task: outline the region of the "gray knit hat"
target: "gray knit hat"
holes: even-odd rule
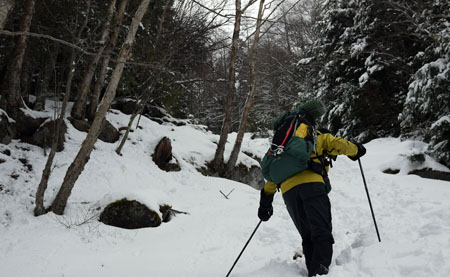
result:
[[[317,99],[312,99],[300,105],[299,108],[306,112],[313,122],[314,122],[318,119],[325,113],[325,109],[321,102]]]

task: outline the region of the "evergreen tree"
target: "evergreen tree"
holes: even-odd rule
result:
[[[414,59],[414,63],[422,65],[412,76],[409,82],[409,87],[405,102],[403,111],[399,118],[401,121],[402,132],[407,136],[412,136],[421,138],[430,143],[428,152],[440,162],[450,166],[450,93],[450,31],[448,27],[450,22],[450,4],[437,1],[424,1],[422,10],[416,12],[404,9],[411,14],[410,20],[416,27],[415,33],[419,36],[421,40],[427,43],[426,49],[417,53]]]
[[[409,35],[412,29],[411,24],[405,23],[404,16],[398,10],[390,9],[388,4],[382,1],[362,1],[331,1],[322,23],[323,29],[323,38],[315,49],[316,57],[323,65],[318,82],[319,96],[323,98],[328,107],[326,118],[331,130],[343,136],[362,141],[367,141],[374,138],[391,135],[399,135],[400,130],[397,117],[401,110],[404,96],[407,90],[407,81],[410,75],[411,67],[409,63],[418,48],[422,48],[420,41]]]
[[[404,0],[386,1],[370,1],[366,0],[350,1],[333,0],[329,2],[323,15],[323,19],[317,27],[320,31],[322,37],[312,50],[309,59],[303,59],[298,68],[299,78],[308,86],[315,88],[316,95],[325,100],[328,110],[324,119],[332,131],[342,136],[362,142],[375,138],[389,136],[418,137],[430,143],[429,153],[445,164],[449,164],[450,97],[448,93],[449,89],[449,4],[442,1],[408,1]],[[321,67],[317,78],[315,73],[318,65]]]

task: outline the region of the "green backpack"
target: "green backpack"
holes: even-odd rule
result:
[[[266,153],[261,163],[262,173],[265,179],[279,185],[288,178],[308,168],[308,163],[310,159],[310,156],[314,148],[314,138],[309,134],[315,134],[311,124],[305,119],[303,110],[299,109],[295,109],[278,117],[274,124],[274,134],[271,146]],[[302,138],[294,135],[301,122],[309,126],[308,131],[309,137]]]

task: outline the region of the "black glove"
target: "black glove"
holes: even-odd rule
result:
[[[260,220],[264,221],[268,221],[270,217],[271,217],[273,213],[273,209],[272,204],[274,195],[266,195],[264,191],[264,189],[261,190],[260,205],[258,211],[258,216]]]
[[[366,149],[362,144],[358,143],[353,143],[358,147],[358,151],[356,155],[351,157],[349,156],[350,159],[354,161],[357,161],[358,159],[366,154]]]

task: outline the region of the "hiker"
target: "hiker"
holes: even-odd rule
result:
[[[356,161],[365,154],[366,150],[362,144],[351,142],[342,138],[333,136],[327,129],[313,129],[316,121],[326,112],[318,100],[312,100],[300,106],[298,110],[302,112],[303,122],[310,124],[302,124],[296,129],[294,136],[303,133],[304,140],[310,140],[315,149],[310,155],[307,168],[296,173],[277,185],[274,181],[267,181],[261,192],[260,205],[258,211],[258,217],[263,221],[269,220],[273,213],[272,203],[275,192],[281,190],[287,210],[302,238],[303,253],[308,271],[308,276],[324,275],[328,273],[332,257],[332,245],[334,241],[332,234],[332,223],[330,202],[327,194],[331,189],[327,174],[331,161],[336,159],[336,155],[346,155],[351,159]],[[309,125],[307,129],[301,131],[306,125]],[[285,166],[279,170],[284,170]]]

